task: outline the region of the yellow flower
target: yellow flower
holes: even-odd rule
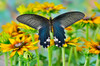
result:
[[[86,46],[76,46],[77,51],[82,51],[85,47]]]
[[[94,42],[93,40],[89,41],[88,41],[84,39],[85,44],[83,44],[87,46],[85,48],[89,49],[90,54],[91,53],[98,54],[100,53],[100,42]]]
[[[31,3],[26,7],[23,5],[20,6],[16,9],[18,10],[20,14],[37,14],[42,15],[43,13],[47,13],[45,14],[50,13],[57,13],[59,10],[64,9],[66,8],[62,6],[64,5],[61,4],[56,6],[54,3],[51,3],[45,2],[42,4],[38,2],[34,2],[36,3]],[[40,12],[41,10],[42,14]]]
[[[30,3],[27,7],[28,11],[36,12],[40,10],[39,8],[41,4],[38,2],[34,2],[36,3]]]
[[[69,31],[72,30],[72,26],[68,26],[70,27],[68,27],[64,29]]]
[[[3,32],[5,32],[9,34],[13,37],[19,34],[20,34],[24,33],[20,31],[18,27],[18,23],[17,25],[16,22],[12,21],[12,24],[8,23],[6,25],[2,25]],[[9,29],[8,30],[8,28],[9,28]]]
[[[11,44],[1,44],[0,46],[2,51],[5,52],[12,51],[10,57],[14,56],[16,52],[20,55],[23,55],[24,50],[25,51],[38,49],[39,48],[35,46],[33,46],[39,42],[40,41],[35,41],[34,43],[30,41],[32,40],[30,36],[21,34],[19,35],[14,39],[9,39],[9,40]]]
[[[94,2],[97,8],[100,9],[100,4],[98,2]]]
[[[65,9],[65,6],[64,8],[62,4],[56,6],[54,3],[43,2],[45,3],[41,4],[41,6],[39,7],[42,12],[50,13],[51,12],[57,12],[62,9]]]
[[[54,39],[50,39],[50,46],[46,47],[48,48],[54,45]]]
[[[50,46],[53,46],[54,44],[54,39],[50,39]]]
[[[39,37],[39,35],[35,34],[34,37],[35,41],[38,41]]]
[[[40,10],[39,7],[41,4],[38,2],[34,2],[36,3],[30,3],[26,8],[24,5],[20,5],[17,9],[17,11],[21,14],[33,14],[39,11]]]
[[[93,23],[93,21],[91,20],[83,20],[84,23]]]
[[[84,21],[83,20],[83,19],[82,19],[78,21],[73,24],[77,24]]]
[[[22,23],[19,23],[18,26],[18,28],[29,29],[35,30],[35,29],[26,25]]]
[[[100,24],[100,16],[98,16],[93,19],[93,23],[98,24]]]
[[[74,45],[75,46],[80,44],[76,42],[78,42],[79,37],[71,40],[71,38],[69,36],[65,41],[65,45],[64,43],[63,47],[67,47],[67,45]]]
[[[23,14],[29,10],[23,5],[20,5],[17,9],[17,11],[21,14]]]
[[[76,22],[75,24],[82,23],[82,22],[86,24],[86,23],[90,23],[91,24],[96,23],[99,19],[99,18],[94,22],[95,19],[97,19],[93,17],[97,14],[95,13],[90,17],[88,17],[84,16],[86,17]]]

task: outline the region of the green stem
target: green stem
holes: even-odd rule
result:
[[[36,55],[37,59],[37,66],[40,66],[39,61],[39,55],[38,50],[35,50]]]
[[[52,66],[52,48],[50,46],[48,49],[48,64],[49,62],[48,66]]]
[[[28,60],[27,62],[27,66],[30,66],[30,64]]]
[[[87,23],[86,26],[86,38],[87,42],[88,40],[89,28],[88,30],[89,26],[89,23]]]
[[[18,65],[17,64],[17,55],[15,53],[14,60],[14,66]]]
[[[5,64],[5,66],[8,66],[8,56],[6,51],[4,54]]]
[[[78,56],[77,49],[78,48],[74,47],[74,54],[76,62],[76,66],[78,65]],[[77,36],[77,28],[75,28],[76,38]]]
[[[96,66],[100,66],[100,54],[98,54],[98,57],[96,62]]]
[[[59,50],[56,54],[58,55],[58,59],[56,63],[57,66],[60,66],[61,62],[61,57],[62,59],[61,53],[62,51],[60,47]],[[59,53],[58,54],[58,52],[59,52]]]
[[[48,50],[48,64],[49,62],[48,66],[52,66],[52,47],[49,47]],[[53,32],[50,31],[50,39],[53,39]]]
[[[35,50],[36,55],[37,59],[37,66],[40,66],[39,61],[39,55],[38,50]],[[32,42],[34,42],[34,34],[31,34],[32,38]]]
[[[73,46],[72,48],[71,46],[70,51],[68,62],[68,66],[70,66],[71,58],[72,58]]]
[[[63,62],[63,66],[65,66],[65,49],[66,48],[62,47],[62,56]]]
[[[76,62],[77,65],[75,66],[79,65],[78,64],[78,58],[77,49],[78,48],[74,47],[74,54]]]
[[[10,59],[10,66],[13,66],[12,56]],[[10,53],[9,51],[9,55],[10,57]]]
[[[88,42],[89,30],[89,23],[87,23],[86,26],[86,39]],[[89,66],[90,60],[89,56],[86,56],[86,58],[84,66]],[[88,52],[88,54],[89,54],[89,53]]]
[[[89,66],[90,60],[89,56],[87,56],[85,62],[84,66]]]
[[[22,65],[21,56],[20,54],[19,59],[19,66],[21,66]]]

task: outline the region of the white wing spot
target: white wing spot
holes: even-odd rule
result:
[[[61,43],[61,41],[58,42]]]
[[[58,44],[55,45],[58,46]]]
[[[46,44],[46,42],[43,43]]]

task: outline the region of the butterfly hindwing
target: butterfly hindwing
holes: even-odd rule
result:
[[[62,46],[65,42],[64,41],[65,37],[64,33],[65,35],[64,28],[59,25],[61,24],[56,22],[53,24],[54,36],[55,45],[59,47],[63,47]]]
[[[55,39],[54,37],[55,43],[55,45],[59,47],[60,47],[65,43],[64,38],[65,40],[65,36],[64,33],[65,35],[64,28],[65,28],[71,25],[77,21],[83,18],[84,16],[84,14],[80,12],[69,12],[62,14],[57,17],[53,19],[53,23],[54,35]]]
[[[48,26],[43,26],[43,27],[39,29],[39,35],[40,45],[44,46],[43,47],[43,48],[47,48],[50,44],[50,37],[49,39],[50,35],[49,28]]]

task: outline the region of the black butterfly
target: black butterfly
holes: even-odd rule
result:
[[[27,25],[31,27],[39,30],[39,34],[40,46],[41,44],[44,48],[49,46],[50,44],[50,30],[51,32],[53,27],[54,38],[55,44],[55,45],[59,47],[63,47],[61,46],[65,43],[64,38],[65,40],[65,36],[64,33],[65,35],[64,28],[65,28],[71,25],[75,22],[81,19],[85,16],[82,12],[78,12],[77,11],[73,12],[69,12],[62,14],[58,16],[53,19],[51,19],[51,16],[49,20],[48,19],[38,15],[32,14],[26,14],[18,16],[17,19],[18,21]]]

